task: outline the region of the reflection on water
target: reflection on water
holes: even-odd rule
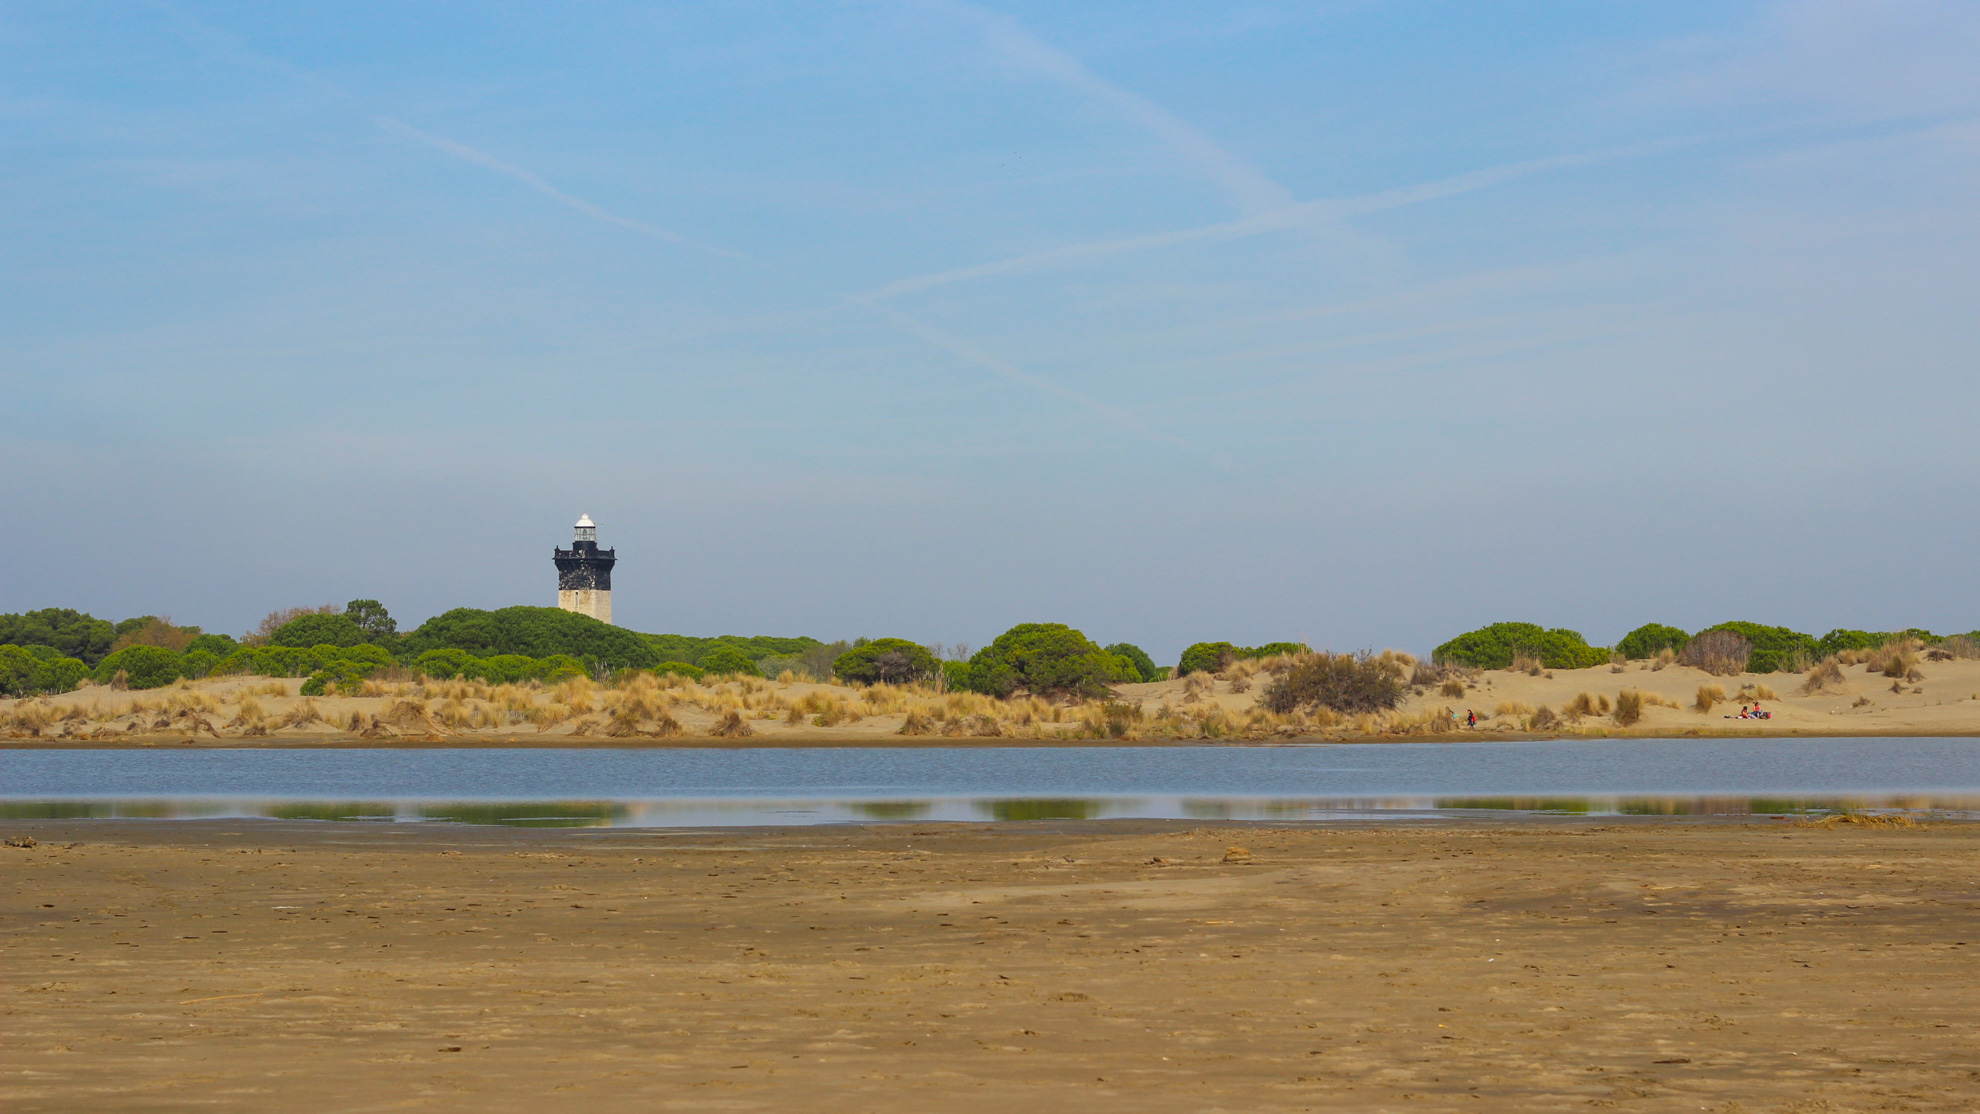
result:
[[[978,812],[1000,821],[1056,820],[1071,819],[1081,820],[1098,818],[1107,810],[1107,802],[1094,799],[1007,799],[974,803]]]
[[[903,801],[874,801],[870,802],[852,802],[847,806],[860,816],[878,820],[905,820],[922,818],[930,812],[932,806],[925,802]]]
[[[1771,816],[1849,809],[1902,809],[1953,815],[1980,814],[1980,740],[1956,738],[1558,740],[1445,744],[1343,744],[1282,746],[652,749],[420,749],[316,748],[157,750],[0,750],[0,818],[244,817],[345,822],[444,822],[522,826],[675,827],[924,821],[1068,821],[1119,818],[1286,821],[1402,819],[1443,816]]]
[[[387,823],[437,822],[518,827],[681,827],[779,826],[908,821],[1021,821],[1143,818],[1251,821],[1390,821],[1491,815],[1752,817],[1819,816],[1844,812],[1902,813],[1919,818],[1980,820],[1980,797],[1904,796],[1841,798],[1578,798],[1556,797],[1272,799],[1143,796],[1076,798],[951,798],[920,801],[715,799],[689,800],[432,802],[204,799],[0,801],[0,819],[263,819]]]

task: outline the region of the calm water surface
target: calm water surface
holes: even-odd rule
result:
[[[550,824],[690,826],[900,820],[1145,817],[1299,819],[1350,816],[1399,817],[1471,809],[1612,813],[1779,813],[1839,807],[1898,807],[1980,815],[1980,739],[1850,739],[1622,740],[1279,746],[988,748],[47,750],[0,750],[0,816],[236,816]]]

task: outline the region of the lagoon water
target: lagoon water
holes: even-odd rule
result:
[[[1960,738],[1821,738],[1813,739],[1698,739],[1151,747],[958,747],[675,749],[152,749],[0,751],[0,817],[60,816],[255,817],[643,826],[776,825],[854,821],[1141,817],[1225,819],[1398,818],[1477,809],[1593,813],[1782,813],[1842,807],[1898,807],[1980,816],[1980,740]]]

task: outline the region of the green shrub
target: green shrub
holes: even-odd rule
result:
[[[10,644],[25,648],[43,646],[56,650],[60,655],[80,659],[92,667],[109,653],[119,634],[112,623],[72,609],[47,608],[16,614],[0,614],[0,644]]]
[[[1616,644],[1615,650],[1629,660],[1654,658],[1662,649],[1670,649],[1674,654],[1682,653],[1690,638],[1689,633],[1677,628],[1650,622],[1632,631]]]
[[[852,684],[900,683],[931,677],[941,669],[941,663],[924,647],[907,639],[895,638],[882,638],[867,641],[841,654],[832,664],[833,674]]]
[[[1159,669],[1148,654],[1137,646],[1123,642],[1111,645],[1105,648],[1107,652],[1123,662],[1122,678],[1130,682],[1149,682],[1158,679]]]
[[[960,687],[1003,698],[1021,689],[1038,694],[1074,693],[1093,698],[1107,693],[1107,684],[1122,680],[1122,662],[1064,623],[1022,624],[1010,629],[972,657]]]
[[[171,651],[157,646],[136,645],[125,648],[107,656],[96,667],[95,674],[97,681],[107,683],[120,671],[125,673],[128,686],[132,689],[151,689],[169,685],[181,677],[181,656]]]
[[[1730,631],[1748,640],[1753,648],[1745,666],[1748,672],[1767,673],[1782,671],[1796,672],[1824,656],[1817,640],[1809,635],[1783,627],[1773,627],[1747,622],[1725,622],[1701,631]]]
[[[445,648],[426,651],[414,659],[411,664],[412,670],[429,678],[438,679],[453,679],[478,676],[479,659],[461,649]]]
[[[564,655],[601,664],[607,669],[648,668],[677,655],[660,654],[648,636],[603,622],[581,614],[552,607],[517,606],[490,611],[464,608],[451,610],[430,619],[400,641],[400,653],[414,657],[434,649],[455,648],[484,659],[505,655],[520,655],[536,658]]]
[[[204,649],[191,649],[181,656],[181,673],[185,678],[198,679],[208,676],[219,660],[213,653]]]
[[[1229,642],[1199,642],[1190,646],[1183,652],[1176,670],[1177,677],[1199,672],[1219,672],[1239,656],[1239,648]]]
[[[852,646],[841,645],[834,651],[818,653],[825,645],[816,639],[807,637],[735,636],[699,637],[669,634],[642,636],[657,655],[656,660],[682,661],[701,665],[706,654],[721,646],[733,648],[755,663],[770,657],[788,658],[799,657],[805,659],[805,670],[820,679],[829,677],[832,659]]]
[[[1259,701],[1267,710],[1284,715],[1304,706],[1322,706],[1343,714],[1371,713],[1395,708],[1402,700],[1407,687],[1399,667],[1365,652],[1358,654],[1313,654],[1302,658],[1267,686]]]
[[[705,674],[762,676],[761,672],[756,663],[741,650],[729,645],[718,645],[703,654],[699,663]]]
[[[185,653],[205,652],[211,655],[216,661],[227,657],[240,648],[239,643],[230,636],[222,634],[201,634],[192,639],[186,649]]]
[[[1897,632],[1878,632],[1844,629],[1833,630],[1816,641],[1817,650],[1823,657],[1849,650],[1861,651],[1878,649],[1890,642],[1914,638],[1930,646],[1944,641],[1943,637],[1919,628]]]
[[[343,614],[309,613],[294,619],[278,628],[270,637],[270,645],[285,647],[313,647],[324,644],[335,646],[354,646],[367,642],[370,637],[367,632],[348,616]]]
[[[1307,648],[1304,644],[1288,642],[1275,642],[1253,647],[1241,647],[1228,642],[1200,642],[1185,649],[1174,674],[1179,677],[1195,672],[1219,672],[1236,660],[1258,658],[1306,652]],[[1150,674],[1148,679],[1157,679]]]
[[[665,675],[670,674],[684,676],[699,683],[705,673],[701,668],[690,663],[675,661],[667,661],[653,667],[652,672],[659,675]]]
[[[370,599],[355,599],[347,603],[343,614],[355,624],[365,635],[365,641],[375,644],[388,644],[397,638],[397,623],[379,601]]]
[[[943,661],[942,666],[943,679],[946,687],[953,690],[969,691],[971,673],[969,663],[961,661]]]
[[[758,666],[766,676],[776,676],[787,670],[822,681],[834,677],[833,664],[840,655],[858,647],[842,639],[831,643],[817,643],[794,653],[773,653],[757,658]]]
[[[534,677],[551,685],[574,677],[591,675],[591,671],[586,662],[572,656],[559,654],[537,659]]]
[[[42,692],[59,693],[72,691],[86,678],[90,676],[90,669],[82,660],[71,657],[60,657],[43,663]]]
[[[41,658],[19,645],[0,645],[0,696],[18,697],[32,694],[41,691],[45,665]]]
[[[320,645],[313,648],[317,654],[327,661],[335,660],[355,663],[364,667],[366,672],[394,665],[395,659],[389,650],[375,644],[362,644],[348,647],[333,647]]]
[[[328,671],[317,671],[304,680],[299,690],[300,696],[322,696],[326,694],[329,683],[334,679],[334,675]]]
[[[537,672],[537,660],[526,655],[516,654],[499,654],[479,660],[476,669],[479,678],[493,684],[512,684],[531,679]]]
[[[1565,629],[1544,629],[1532,623],[1501,622],[1461,635],[1437,647],[1432,660],[1439,663],[1457,663],[1483,669],[1508,669],[1517,655],[1537,658],[1544,667],[1555,669],[1587,668],[1607,664],[1609,652],[1606,648],[1590,647],[1579,632]]]

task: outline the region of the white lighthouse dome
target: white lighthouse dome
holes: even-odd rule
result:
[[[582,514],[575,525],[578,528],[595,528],[593,521],[589,518],[588,514]]]

